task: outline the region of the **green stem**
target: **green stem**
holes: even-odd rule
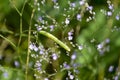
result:
[[[29,65],[28,67],[29,63],[29,59],[30,51],[29,47],[31,35],[31,31],[32,21],[34,15],[35,9],[33,9],[32,12],[30,22],[28,34],[28,45],[27,56],[26,65],[26,69],[25,73],[26,75],[26,79],[24,80],[28,80],[28,69]]]
[[[16,48],[15,44],[11,41],[0,34],[0,38],[1,37],[7,41],[14,47]]]
[[[25,1],[21,10],[20,15],[20,35],[18,43],[18,47],[19,46],[21,41],[22,35],[22,26],[23,28],[22,23],[22,17],[25,6],[25,5],[27,1],[28,0],[25,0]]]
[[[21,41],[22,35],[22,15],[20,15],[20,35],[18,43],[18,48],[19,46]]]
[[[20,16],[21,14],[21,13],[17,8],[14,3],[10,0],[9,0],[10,2],[10,4],[11,2],[13,6],[18,13]]]

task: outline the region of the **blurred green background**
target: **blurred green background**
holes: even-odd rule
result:
[[[120,16],[120,0],[0,0],[0,80],[119,80],[120,74]],[[57,38],[61,41],[71,49],[71,51],[67,51],[53,40],[39,33],[40,30],[43,30],[51,34]],[[26,74],[26,69],[28,73]],[[28,57],[29,61],[27,62]]]

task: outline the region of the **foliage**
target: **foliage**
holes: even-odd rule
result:
[[[119,58],[120,53],[119,48],[120,50],[120,35],[119,37],[120,31],[120,1],[118,0],[78,0],[4,0],[0,2],[0,80],[119,80],[120,74],[120,56]]]

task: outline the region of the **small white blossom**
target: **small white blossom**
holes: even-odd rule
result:
[[[8,78],[9,74],[6,72],[4,72],[3,75],[5,78]]]
[[[69,19],[66,18],[65,23],[67,26],[70,22]]]
[[[108,11],[107,14],[108,16],[112,16],[112,12],[110,11]]]
[[[29,49],[33,50],[34,48],[34,44],[31,43],[29,46]]]
[[[40,11],[40,8],[38,8],[38,11]]]
[[[63,66],[64,68],[69,69],[70,69],[70,66],[65,62],[64,61]]]
[[[79,48],[77,49],[82,50],[83,48],[83,46],[81,45],[77,47]]]
[[[54,25],[50,25],[50,31],[53,31],[54,29]]]
[[[37,19],[40,21],[42,21],[43,20],[41,16]]]
[[[71,3],[70,5],[71,7],[75,7],[77,5],[75,3]]]
[[[71,31],[69,32],[68,33],[69,36],[73,35],[73,32]]]
[[[113,10],[113,5],[109,5],[109,9],[112,10]]]
[[[34,46],[34,51],[38,52],[36,51],[38,51],[38,47]]]
[[[72,40],[73,38],[73,36],[68,36],[68,40]]]
[[[114,67],[115,66],[110,66],[108,71],[111,72],[113,71]]]
[[[76,59],[76,54],[73,54],[71,57],[72,60]]]
[[[115,18],[117,19],[115,20],[119,20],[120,18],[117,14]]]
[[[55,3],[58,1],[56,0],[51,0]]]
[[[98,50],[103,48],[103,44],[98,44],[97,47]]]
[[[57,60],[58,57],[57,54],[53,53],[55,54],[52,54],[52,56],[53,60]]]
[[[87,10],[93,10],[93,6],[89,6],[88,5]]]
[[[37,32],[38,31],[42,30],[42,27],[38,26],[37,28]]]
[[[50,80],[47,78],[43,79],[46,80]]]
[[[104,41],[107,43],[111,42],[110,41],[110,39],[108,38]]]
[[[78,3],[81,5],[81,6],[85,4],[85,2],[83,0]]]
[[[80,20],[81,19],[81,15],[79,14],[77,14],[77,20]]]
[[[16,67],[19,67],[20,65],[18,61],[15,61],[14,64]]]
[[[72,80],[74,79],[74,75],[69,75],[69,78]]]
[[[119,78],[120,77],[116,76],[115,75],[114,80],[119,80]]]

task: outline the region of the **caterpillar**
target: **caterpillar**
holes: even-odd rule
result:
[[[63,48],[68,51],[70,51],[70,48],[65,44],[57,38],[51,34],[45,31],[41,30],[40,32],[39,30],[39,33],[51,39],[61,46]]]

